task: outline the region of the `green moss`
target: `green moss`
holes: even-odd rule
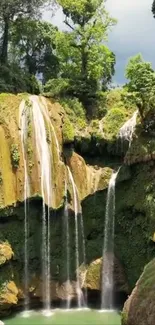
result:
[[[103,121],[103,131],[106,139],[112,139],[116,137],[119,131],[119,130],[124,123],[125,123],[126,119],[126,114],[124,110],[125,109],[119,108],[114,108],[110,110],[109,110]]]
[[[122,323],[123,325],[127,325],[128,317],[128,315],[126,311],[123,311],[121,314]]]
[[[62,134],[63,132],[63,142],[66,143],[70,143],[74,141],[74,138],[75,134],[73,126],[70,121],[67,117],[65,117],[63,125]]]
[[[86,275],[85,286],[86,287],[93,290],[100,290],[100,279],[102,263],[102,259],[99,259],[93,262],[88,266]]]
[[[12,144],[11,147],[10,151],[11,155],[11,160],[13,168],[17,169],[19,166],[20,159],[20,155],[19,151],[18,146],[17,144]]]
[[[2,172],[0,170],[0,185],[4,185],[3,184]]]

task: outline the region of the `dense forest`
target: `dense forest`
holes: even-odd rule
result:
[[[105,1],[101,0],[83,0],[79,1],[67,0],[59,0],[55,2],[43,0],[2,0],[0,4],[0,27],[1,31],[0,48],[0,91],[17,93],[22,92],[27,92],[35,94],[43,93],[49,96],[65,100],[80,102],[86,111],[88,117],[103,117],[106,112],[106,95],[109,90],[115,71],[116,58],[114,53],[110,50],[107,44],[109,31],[114,28],[117,21],[106,11]],[[140,54],[130,59],[126,71],[126,77],[129,81],[123,88],[123,94],[129,102],[133,102],[137,104],[142,120],[154,106],[155,80],[155,74],[150,63],[145,62]],[[61,5],[64,15],[65,30],[61,31],[50,23],[43,20],[43,14],[46,10],[51,11],[51,17]],[[152,13],[155,14],[155,2],[152,6]]]

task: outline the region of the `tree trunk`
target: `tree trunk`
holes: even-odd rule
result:
[[[7,17],[5,18],[4,19],[4,31],[2,39],[3,39],[2,43],[2,47],[0,56],[0,60],[1,64],[2,64],[6,65],[8,61],[8,50],[9,34],[9,18]]]
[[[82,65],[81,68],[82,77],[85,79],[87,79],[87,54],[85,48],[85,46],[83,46],[81,52]]]

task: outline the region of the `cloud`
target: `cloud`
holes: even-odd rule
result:
[[[151,12],[151,8],[153,0],[107,0],[106,5],[109,12],[114,18],[118,19],[117,25],[113,27],[112,31],[109,34],[109,41],[108,43],[110,48],[116,55],[117,62],[116,69],[115,82],[121,82],[125,81],[124,74],[125,66],[129,57],[133,56],[137,53],[141,52],[145,60],[152,62],[154,69],[155,67],[155,32],[154,34],[155,26],[155,20]],[[64,18],[63,15],[62,10],[57,10],[55,17],[51,19],[51,13],[45,13],[44,19],[51,21],[55,25],[57,25],[62,31],[65,27],[63,23]]]
[[[116,73],[115,80],[124,80],[124,71],[126,63],[129,57],[133,56],[137,53],[141,52],[143,56],[146,61],[151,61],[155,68],[155,37],[154,33],[155,25],[155,20],[151,12],[152,0],[107,0],[107,8],[112,16],[118,19],[117,27],[116,25],[112,31],[109,35],[109,47],[113,50],[116,55],[117,60]]]

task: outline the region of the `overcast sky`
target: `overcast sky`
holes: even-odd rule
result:
[[[109,36],[109,41],[108,43],[110,48],[116,55],[117,62],[116,69],[116,74],[113,80],[118,83],[123,83],[125,79],[124,78],[124,72],[125,66],[129,57],[141,52],[145,60],[152,62],[154,69],[155,67],[155,20],[151,12],[151,8],[153,0],[107,0],[106,6],[111,15],[118,20],[117,26],[115,26]],[[57,25],[63,30],[63,16],[61,11],[58,11],[56,15],[51,22]],[[47,12],[45,19],[51,20]]]

